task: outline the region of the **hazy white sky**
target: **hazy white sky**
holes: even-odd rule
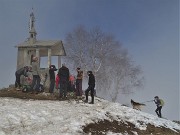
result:
[[[132,98],[136,101],[142,102],[153,99],[153,97],[157,95],[165,100],[165,105],[162,111],[165,117],[172,119],[180,119],[180,111],[179,72],[179,0],[101,0],[26,0],[28,1],[20,0],[0,0],[0,43],[0,63],[1,67],[0,74],[0,87],[6,87],[10,84],[14,83],[15,77],[14,73],[16,68],[17,50],[14,46],[24,41],[28,38],[28,25],[29,17],[32,7],[34,8],[34,12],[36,19],[35,27],[38,34],[36,38],[43,40],[52,40],[54,39],[63,41],[67,33],[72,31],[77,25],[81,24],[88,28],[91,28],[95,26],[99,26],[105,32],[114,34],[117,40],[119,40],[129,52],[136,64],[141,66],[145,77],[145,85],[143,89],[132,95],[122,97],[119,101],[129,103],[130,98]],[[144,111],[146,111],[154,114],[155,105],[152,103],[148,103]]]

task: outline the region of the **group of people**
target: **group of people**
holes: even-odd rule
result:
[[[77,70],[77,75],[75,78],[72,74],[71,76],[69,70],[64,63],[62,66],[59,70],[54,65],[50,65],[49,70],[49,77],[50,81],[49,88],[49,93],[53,94],[54,93],[55,83],[56,85],[56,89],[60,90],[59,91],[59,98],[62,99],[66,99],[67,97],[67,92],[69,91],[74,92],[77,97],[81,97],[83,93],[82,88],[83,72],[79,67],[75,70]],[[21,68],[15,72],[16,79],[15,84],[15,86],[19,91],[21,87],[23,91],[24,90],[29,91],[33,94],[34,93],[38,93],[44,91],[44,85],[48,76],[47,73],[43,76],[43,75],[39,73],[39,68],[38,57],[33,57],[32,62],[32,66],[26,66]],[[94,91],[95,85],[95,78],[92,71],[88,71],[87,73],[89,77],[88,80],[88,87],[85,91],[85,102],[88,102],[88,97],[90,91],[91,94],[91,100],[90,104],[94,104],[94,97],[95,89]],[[163,104],[161,100],[158,96],[155,96],[153,101],[154,101],[157,106],[157,108],[155,111],[159,118],[162,118],[161,111]],[[24,77],[25,81],[26,82],[21,82],[21,77]],[[58,72],[56,76],[55,75],[55,71],[56,71],[58,70]]]
[[[70,75],[69,70],[64,63],[62,66],[58,71],[58,73],[55,79],[55,73],[53,72],[58,70],[56,69],[52,68],[52,71],[50,67],[49,73],[51,78],[51,74],[52,74],[52,78],[50,80],[50,90],[53,94],[53,90],[55,83],[54,83],[56,80],[56,88],[59,89],[59,98],[63,98],[66,99],[67,97],[67,93],[68,89],[70,91],[76,92],[75,93],[77,97],[77,98],[81,97],[83,93],[82,88],[83,72],[79,67],[75,70],[77,70],[77,76],[75,80],[75,77],[72,75]],[[85,102],[88,102],[88,95],[90,91],[91,93],[91,99],[92,99],[90,103],[93,104],[94,104],[94,94],[95,82],[95,78],[92,72],[93,71],[88,71],[87,73],[89,77],[88,82],[88,87],[86,91],[85,92],[86,98]],[[54,80],[51,80],[52,79]]]
[[[64,63],[60,69],[59,70],[55,67],[55,65],[50,65],[49,70],[49,77],[50,81],[49,88],[49,93],[53,94],[55,86],[59,91],[59,98],[62,99],[66,99],[67,97],[67,92],[69,91],[74,92],[77,97],[81,97],[83,93],[82,88],[83,72],[78,66],[77,71],[77,75],[75,78],[72,74],[71,76],[69,70]],[[47,73],[44,75],[40,74],[39,69],[38,57],[33,57],[32,59],[31,68],[30,66],[26,66],[21,68],[15,72],[16,79],[15,84],[16,89],[19,90],[22,88],[22,90],[27,89],[33,94],[36,93],[36,94],[40,92],[44,91],[44,85],[48,76]],[[88,102],[88,95],[90,91],[92,99],[90,103],[93,104],[94,104],[94,94],[95,82],[95,78],[92,71],[88,71],[87,73],[89,77],[88,82],[88,87],[86,91],[85,92],[86,97],[85,102]],[[22,84],[21,79],[22,75],[23,76],[26,83],[23,82]],[[55,77],[55,71],[57,71],[58,70],[58,71],[57,75]],[[29,74],[27,73],[31,73],[31,77]]]

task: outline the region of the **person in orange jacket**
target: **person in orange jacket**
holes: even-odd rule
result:
[[[83,70],[82,72],[80,68],[77,68],[77,72],[76,85],[76,95],[77,97],[81,97],[83,92],[82,91],[82,84],[83,74]]]

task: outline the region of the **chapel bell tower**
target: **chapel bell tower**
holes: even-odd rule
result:
[[[36,36],[37,34],[35,28],[35,17],[33,11],[32,12],[30,15],[29,28],[29,32],[30,36],[29,37],[30,43],[31,45],[36,42]]]

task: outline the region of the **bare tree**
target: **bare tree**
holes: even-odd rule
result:
[[[93,71],[96,77],[96,85],[97,93],[101,94],[108,94],[112,101],[116,101],[120,93],[127,93],[131,92],[131,88],[138,87],[142,85],[142,80],[140,67],[134,65],[126,50],[122,48],[121,44],[110,34],[103,33],[100,28],[96,27],[88,31],[82,26],[78,26],[75,30],[68,34],[65,41],[65,45],[67,54],[67,60],[72,62],[74,67],[81,67],[84,71],[91,70]]]
[[[128,93],[133,92],[133,88],[138,88],[142,86],[143,84],[143,80],[145,79],[141,76],[142,74],[142,72],[139,66],[134,66],[134,64],[128,56],[128,54],[125,50],[119,54],[121,54],[121,56],[118,56],[118,55],[114,57],[112,62],[115,65],[112,70],[114,72],[112,73],[114,77],[112,80],[113,80],[114,88],[113,92],[110,93],[112,101],[116,101],[119,94],[130,94]]]

